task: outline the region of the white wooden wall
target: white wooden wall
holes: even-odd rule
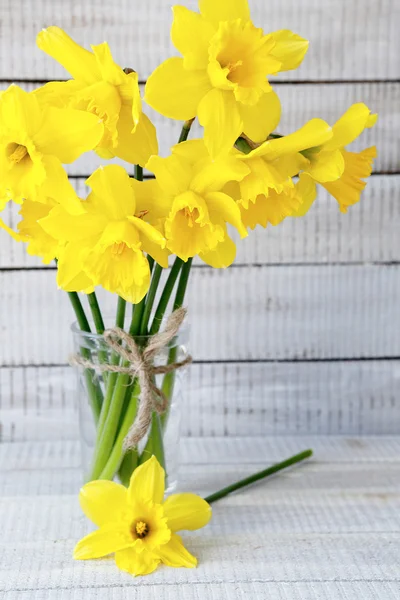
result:
[[[196,263],[189,294],[193,354],[196,360],[190,371],[185,403],[184,433],[188,435],[310,434],[349,433],[381,434],[398,433],[400,420],[400,247],[399,224],[400,202],[400,87],[398,26],[400,4],[395,0],[250,0],[254,22],[268,30],[290,28],[310,39],[310,50],[300,70],[282,75],[275,85],[283,104],[282,132],[288,132],[315,115],[333,121],[353,102],[364,101],[380,115],[377,126],[365,134],[359,147],[376,143],[380,155],[361,203],[342,216],[334,200],[323,193],[305,220],[287,220],[281,227],[256,231],[240,244],[236,264],[227,271],[214,271]],[[43,266],[0,231],[0,440],[40,436],[41,425],[51,424],[56,438],[76,436],[74,379],[65,362],[70,348],[69,323],[73,317],[64,293],[56,290],[54,268]],[[28,89],[49,79],[67,77],[60,67],[35,47],[35,36],[42,27],[57,23],[79,42],[87,45],[108,40],[118,63],[135,68],[143,82],[155,66],[173,52],[169,38],[171,0],[84,0],[0,0],[0,90],[15,80]],[[148,110],[157,125],[162,155],[177,138],[179,126]],[[85,177],[100,163],[91,154],[70,167],[69,172],[78,190],[83,190]],[[102,300],[111,311],[115,300],[101,293]],[[11,208],[7,217],[15,223],[15,212]],[[65,413],[61,424],[57,417],[61,407]],[[186,5],[195,9],[195,0],[185,0]]]

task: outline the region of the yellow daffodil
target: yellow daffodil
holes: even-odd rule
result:
[[[67,82],[51,82],[35,92],[42,101],[61,106],[66,105],[96,114],[104,123],[104,134],[95,151],[104,158],[118,157],[131,163],[144,165],[152,154],[156,154],[158,150],[155,128],[146,115],[142,112],[137,73],[129,69],[124,70],[113,61],[110,49],[106,42],[92,47],[93,53],[76,44],[61,28],[53,26],[41,31],[36,38],[38,46],[63,66],[74,79]]]
[[[147,292],[150,280],[149,263],[143,252],[147,252],[164,267],[168,266],[167,252],[163,250],[165,241],[161,233],[143,219],[147,211],[137,200],[127,172],[120,165],[110,165],[96,170],[86,182],[92,191],[86,200],[81,203],[82,213],[72,215],[62,206],[57,206],[39,223],[47,233],[66,245],[59,256],[58,271],[58,282],[60,287],[68,291],[84,291],[91,286],[99,285],[133,303],[139,302]]]
[[[303,150],[302,154],[309,160],[309,164],[304,170],[314,181],[321,184],[337,200],[341,212],[347,212],[347,207],[353,205],[359,201],[361,193],[366,185],[365,178],[369,177],[372,171],[373,160],[376,156],[376,147],[370,147],[358,153],[349,152],[344,148],[356,139],[365,129],[373,126],[377,120],[377,114],[371,114],[370,110],[363,102],[351,106],[337,122],[332,127],[332,138],[326,142]]]
[[[164,158],[157,156],[150,157],[147,167],[156,175],[156,182],[149,182],[148,195],[152,194],[160,210],[164,210],[164,227],[168,250],[185,261],[198,254],[203,261],[217,268],[229,266],[235,258],[236,248],[227,231],[227,222],[236,228],[244,238],[247,234],[241,220],[239,208],[233,199],[221,191],[227,182],[233,180],[241,180],[249,171],[248,167],[235,157],[231,156],[212,160],[202,140],[192,140],[173,146],[171,156]]]
[[[129,488],[110,481],[103,480],[93,481],[85,485],[81,490],[79,498],[83,512],[99,529],[80,540],[74,550],[74,558],[79,560],[99,558],[114,553],[117,567],[133,575],[144,575],[153,572],[160,563],[173,567],[185,567],[192,568],[197,565],[197,559],[187,551],[176,532],[182,530],[197,530],[207,525],[211,518],[211,508],[207,502],[195,494],[187,493],[171,495],[163,503],[165,472],[153,455],[149,460],[135,470],[131,478]]]
[[[226,189],[237,201],[240,207],[243,223],[252,229],[258,224],[265,228],[268,224],[277,225],[298,210],[303,203],[304,185],[295,186],[292,177],[308,166],[309,161],[299,152],[311,144],[316,145],[322,144],[332,138],[332,129],[326,122],[320,119],[313,119],[293,134],[277,139],[268,140],[248,153],[235,152],[235,156],[243,162],[249,169],[249,173],[238,183],[234,184],[230,183]]]
[[[0,97],[0,175],[1,197],[19,202],[24,198],[35,200],[44,186],[57,193],[60,178],[65,178],[61,163],[70,163],[77,159],[81,154],[94,148],[103,135],[103,125],[96,116],[76,110],[51,107],[42,107],[35,96],[24,91],[15,85],[11,85]]]
[[[248,0],[199,0],[200,15],[182,6],[175,6],[171,35],[173,43],[184,58],[170,58],[160,65],[149,78],[146,86],[145,99],[155,110],[172,119],[187,120],[198,115],[200,123],[205,127],[205,142],[213,158],[228,151],[242,132],[255,141],[260,142],[266,139],[271,123],[279,120],[280,104],[267,79],[269,75],[296,68],[301,62],[308,48],[308,42],[290,31],[282,30],[266,35],[251,22]]]

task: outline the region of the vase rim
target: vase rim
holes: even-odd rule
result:
[[[99,334],[93,331],[89,332],[81,330],[77,320],[73,321],[70,327],[71,332],[75,335],[79,335],[81,337],[85,339],[98,340],[104,340],[103,334]],[[189,330],[189,324],[184,323],[181,327],[177,335],[178,339],[185,338],[188,336]],[[133,335],[134,339],[141,340],[146,340],[153,336],[149,335]],[[94,328],[94,323],[92,319],[89,319],[89,325]],[[116,325],[110,325],[110,327],[106,327],[106,330],[111,328]],[[107,324],[107,314],[105,320]],[[128,333],[127,329],[123,329]],[[160,329],[162,330],[162,324]]]

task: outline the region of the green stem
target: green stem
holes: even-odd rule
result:
[[[134,168],[134,178],[139,181],[143,181],[143,168],[139,165],[135,165]]]
[[[150,286],[149,290],[147,294],[145,307],[143,313],[140,328],[140,335],[147,335],[148,333],[147,329],[157,290],[163,269],[163,267],[156,263],[153,272]]]
[[[172,266],[166,282],[155,313],[152,324],[150,328],[149,334],[152,335],[157,331],[158,331],[161,324],[172,293],[174,287],[178,276],[182,266],[184,262],[177,256]]]
[[[122,329],[124,328],[126,309],[126,300],[120,297],[118,297],[117,312],[116,319],[116,323],[115,321],[116,326]]]
[[[309,449],[295,455],[284,461],[276,464],[266,469],[252,475],[228,486],[206,497],[205,500],[210,504],[228,495],[233,492],[256,482],[280,471],[299,462],[312,456],[314,452],[310,449]]]
[[[97,297],[95,292],[90,293],[92,294],[88,294],[88,300],[96,330],[98,335],[103,335],[105,327],[104,324],[100,308],[98,302]]]
[[[91,406],[95,421],[97,424],[99,417],[103,399],[101,389],[98,383],[94,384],[94,372],[85,368],[84,374],[86,382],[86,386],[88,391],[89,401]],[[78,295],[76,292],[68,292],[68,296],[76,316],[79,326],[82,331],[90,333],[91,331],[89,323]],[[82,347],[81,346],[80,351],[83,358],[90,360],[91,354],[89,349]]]
[[[193,119],[187,120],[184,124],[182,128],[178,143],[181,143],[187,140],[191,127],[194,121],[194,117]]]

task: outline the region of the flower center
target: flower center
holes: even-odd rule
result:
[[[8,158],[13,164],[17,164],[21,162],[25,157],[29,156],[27,148],[23,145],[13,143],[8,145],[7,152]]]
[[[113,244],[112,249],[112,254],[115,255],[122,255],[125,250],[127,246],[126,245],[124,242],[117,242]]]
[[[148,525],[146,522],[139,520],[132,528],[132,530],[131,530],[135,537],[141,539],[145,538],[148,534],[150,530]]]
[[[184,210],[184,214],[186,219],[187,219],[189,227],[193,227],[195,222],[199,217],[199,212],[197,208],[190,210],[187,206]]]

